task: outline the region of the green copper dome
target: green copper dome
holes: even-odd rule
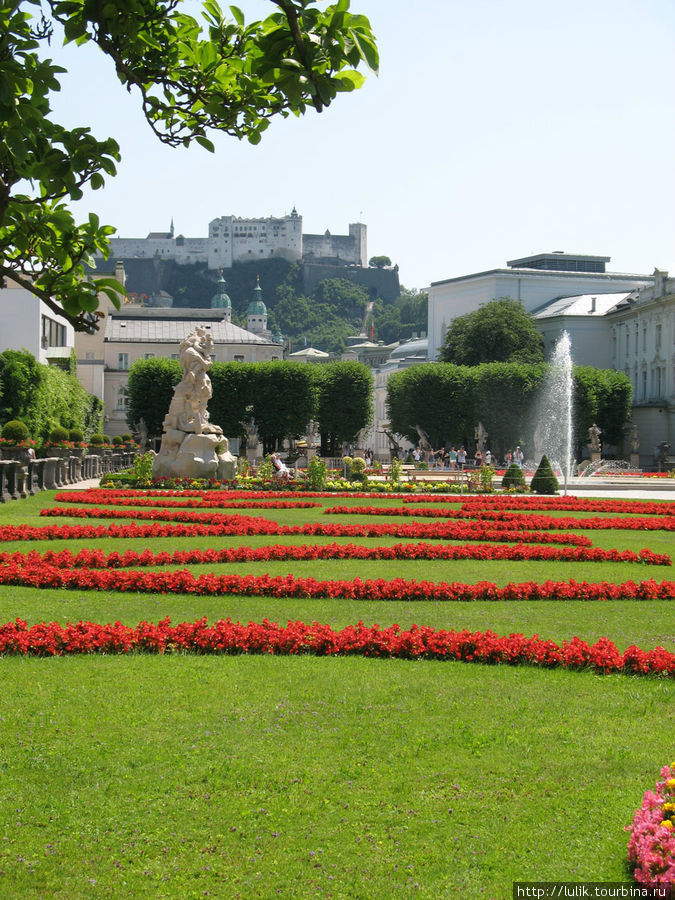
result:
[[[210,304],[211,308],[231,308],[232,306],[231,301],[226,291],[227,284],[221,273],[221,277],[217,283],[217,290],[211,299]]]
[[[262,299],[262,290],[259,281],[259,276],[257,276],[257,280],[250,303],[249,303],[247,315],[250,316],[263,315],[267,316],[267,311],[266,306]]]

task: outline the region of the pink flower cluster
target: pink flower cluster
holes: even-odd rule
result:
[[[664,766],[661,770],[662,780],[658,781],[654,791],[647,791],[644,796],[641,808],[635,811],[632,825],[626,827],[631,833],[628,848],[628,859],[634,866],[634,877],[639,883],[675,884],[675,762],[668,766]]]
[[[173,626],[168,618],[156,624],[144,622],[133,628],[119,623],[103,625],[90,622],[37,624],[30,627],[20,619],[0,626],[0,654],[50,656],[87,653],[178,652],[233,654],[245,653],[287,655],[307,654],[328,656],[351,655],[384,658],[455,660],[488,664],[527,664],[549,668],[588,669],[604,674],[609,673],[675,675],[675,655],[659,647],[647,652],[632,646],[623,654],[606,637],[591,645],[575,637],[559,645],[535,635],[529,638],[521,634],[499,636],[493,632],[447,631],[414,625],[405,631],[396,625],[381,629],[378,625],[366,626],[361,622],[338,631],[319,623],[290,622],[284,627],[269,621],[244,625],[227,619],[208,625],[206,618]]]

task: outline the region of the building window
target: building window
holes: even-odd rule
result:
[[[150,359],[155,358],[155,354],[153,353],[145,353],[144,355],[144,359]]]
[[[42,315],[42,346],[44,350],[50,347],[66,347],[66,329],[65,325],[61,324],[45,315]]]
[[[233,357],[235,362],[239,362],[243,363],[244,361],[244,356],[242,355],[234,355],[234,357]]]
[[[647,328],[646,325],[643,329],[642,336],[643,337],[642,344],[642,352],[646,354],[647,346]]]
[[[647,374],[646,370],[642,370],[642,378],[641,391],[640,400],[645,401],[647,397]]]
[[[658,352],[661,348],[662,342],[662,325],[657,323],[655,330],[655,348]]]
[[[118,353],[118,363],[117,368],[120,370],[129,370],[129,353]]]
[[[121,386],[117,388],[116,401],[116,405],[115,407],[117,411],[126,411],[128,407],[128,390],[126,386]]]

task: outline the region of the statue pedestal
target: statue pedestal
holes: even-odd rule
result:
[[[592,450],[590,452],[590,459],[591,463],[601,462],[601,452]]]
[[[640,461],[639,453],[630,453],[630,464],[632,468],[640,468]]]

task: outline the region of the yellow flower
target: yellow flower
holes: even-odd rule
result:
[[[672,778],[666,781],[666,787],[670,789],[671,790],[675,789],[675,778]]]
[[[672,822],[668,819],[669,820],[664,820],[659,824],[662,826],[671,829],[669,830],[673,830],[675,827]]]
[[[668,803],[664,803],[662,808],[664,812],[668,812],[669,813],[675,812],[675,803],[671,802],[666,802]]]

